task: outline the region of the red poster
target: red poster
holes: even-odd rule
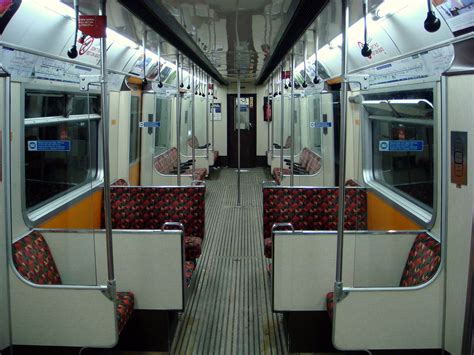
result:
[[[290,71],[282,71],[281,74],[281,79],[289,79],[290,77]]]
[[[0,0],[0,35],[1,35],[9,22],[20,6],[21,4],[21,0]]]
[[[106,16],[88,15],[79,15],[79,30],[84,34],[94,38],[102,38],[106,37],[106,29],[107,25]]]

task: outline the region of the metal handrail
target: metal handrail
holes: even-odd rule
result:
[[[292,231],[292,232],[296,232],[295,231],[294,227],[292,223],[274,223],[272,227],[272,234],[280,228],[286,227],[290,227]]]
[[[167,227],[178,227],[178,230],[181,230],[184,234],[185,229],[184,225],[182,223],[178,222],[165,222],[162,226],[161,230],[164,231],[165,231]]]

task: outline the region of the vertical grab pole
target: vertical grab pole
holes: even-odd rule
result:
[[[176,102],[176,139],[178,163],[177,166],[177,185],[181,187],[181,183],[180,152],[180,141],[181,119],[181,104],[180,83],[180,70],[179,72],[180,62],[179,53],[178,51],[176,58],[177,87]]]
[[[191,124],[192,146],[192,180],[196,179],[195,178],[195,146],[194,142],[195,132],[195,83],[195,66],[193,63],[191,67],[192,69],[192,84],[191,93],[192,97],[191,108]]]
[[[212,145],[213,149],[215,149],[214,134],[214,114],[215,110],[214,106],[215,96],[215,84],[213,79],[211,80],[212,84],[212,104],[211,102],[212,108],[211,114],[212,124],[211,126],[212,130],[212,138],[211,136],[212,141]],[[209,108],[210,107],[206,108],[209,109]]]
[[[240,150],[241,146],[240,135],[240,109],[241,103],[240,82],[240,70],[238,70],[237,73],[237,107],[237,122],[238,126],[237,135],[238,140],[237,144],[238,154],[238,168],[237,185],[238,189],[237,204],[239,207],[241,204],[241,193],[240,189],[241,189],[240,183],[241,163],[241,157]]]
[[[348,70],[348,63],[347,58],[348,52],[347,33],[349,25],[349,7],[348,0],[343,0],[342,33],[343,37],[342,50],[342,60],[341,64],[342,80],[341,111],[340,134],[340,148],[339,159],[340,163],[339,170],[339,185],[338,208],[338,222],[337,245],[336,275],[335,286],[335,296],[336,302],[342,299],[343,296],[342,291],[343,287],[342,280],[343,254],[345,207],[345,181],[346,159],[346,138],[347,108],[348,85],[346,77]]]
[[[284,159],[283,155],[284,145],[284,137],[283,139],[284,131],[284,94],[285,96],[284,89],[283,80],[284,66],[284,62],[283,60],[281,67],[280,79],[281,99],[281,125],[280,130],[281,134],[280,141],[280,185],[282,184],[283,180],[283,165]]]
[[[295,56],[293,51],[291,57],[291,73],[290,71],[291,79],[291,103],[290,107],[291,113],[290,112],[291,126],[291,141],[290,152],[291,158],[290,156],[291,161],[290,170],[290,186],[294,186],[294,165],[295,141],[294,136],[295,126],[294,128],[295,122],[294,112],[295,108],[295,100],[294,89],[295,83],[294,79],[295,61]]]
[[[267,157],[267,161],[268,159],[268,155],[270,151],[270,122],[267,117]],[[270,104],[270,81],[269,79],[267,86],[267,108]],[[266,112],[265,111],[264,114],[264,118],[266,114]],[[264,108],[265,110],[269,110],[265,107]]]
[[[105,221],[106,239],[107,261],[107,272],[108,278],[107,285],[109,289],[109,296],[114,298],[116,285],[115,281],[114,270],[113,247],[111,215],[110,190],[110,172],[109,149],[109,123],[107,101],[107,76],[106,59],[107,47],[106,38],[104,37],[100,39],[100,46],[101,96],[101,112],[102,116],[101,123],[102,127],[103,149],[104,186],[104,203]],[[106,16],[106,0],[101,0],[100,5],[99,14],[102,16]]]
[[[209,75],[206,74],[206,86],[205,90],[206,98],[206,157],[209,162]]]

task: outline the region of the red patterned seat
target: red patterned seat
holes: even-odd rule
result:
[[[154,158],[154,166],[157,171],[162,174],[170,175],[175,175],[177,174],[172,172],[178,168],[178,160],[177,149],[173,147],[167,151],[159,155]],[[193,180],[197,180],[204,181],[207,174],[207,169],[203,168],[196,168],[194,173]],[[181,173],[185,174],[191,174],[193,169],[189,168]]]
[[[202,247],[202,239],[198,237],[197,237],[188,236],[184,238],[185,248],[185,260],[190,261],[192,261],[196,259],[201,255]]]
[[[214,164],[216,163],[219,156],[219,151],[215,150],[213,151],[214,157]]]
[[[306,171],[306,173],[311,175],[315,174],[320,170],[321,166],[321,157],[309,149],[305,147],[299,156],[299,166]],[[281,184],[280,183],[282,179],[281,168],[277,167],[273,169],[273,176],[277,184]],[[283,168],[283,175],[290,175],[290,168]]]
[[[194,273],[195,267],[195,263],[191,261],[187,261],[184,266],[184,270],[185,284],[186,287],[190,287],[191,282],[193,273]]]
[[[272,228],[275,223],[292,223],[295,230],[337,230],[338,198],[338,188],[286,188],[278,187],[276,188],[263,188],[263,196],[264,214],[263,219],[265,246],[264,250],[267,257],[271,259],[272,242],[271,238],[272,234]],[[345,221],[344,225],[346,230],[367,230],[367,194],[366,190],[353,181],[348,181],[345,196],[346,209],[345,210]]]
[[[410,250],[404,269],[399,286],[402,287],[408,287],[417,286],[430,280],[436,273],[439,267],[441,259],[441,244],[426,233],[419,233],[415,239]],[[328,314],[331,320],[333,318],[334,298],[334,292],[329,292],[326,297],[326,303]]]
[[[31,233],[17,241],[13,245],[13,261],[16,268],[23,277],[33,283],[37,284],[62,285],[61,278],[50,249],[45,239],[42,234],[36,231],[32,231]],[[117,301],[116,314],[119,332],[121,331],[133,312],[134,306],[134,295],[130,292],[117,292]]]
[[[112,186],[130,186],[128,182],[124,179],[119,179],[117,180],[110,185]]]
[[[117,303],[116,314],[118,325],[119,334],[121,332],[131,315],[133,311],[134,307],[134,294],[131,292],[117,292],[117,300],[116,298]]]

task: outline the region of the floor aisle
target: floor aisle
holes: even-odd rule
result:
[[[264,170],[257,168],[241,173],[241,207],[237,207],[237,177],[234,169],[223,169],[214,171],[211,179],[207,181],[206,204],[206,234],[203,249],[194,278],[195,287],[180,321],[173,346],[173,354],[285,354],[283,327],[280,316],[272,313],[271,304],[270,279],[266,271],[267,262],[263,255],[262,230],[262,199],[261,184],[266,178]]]

